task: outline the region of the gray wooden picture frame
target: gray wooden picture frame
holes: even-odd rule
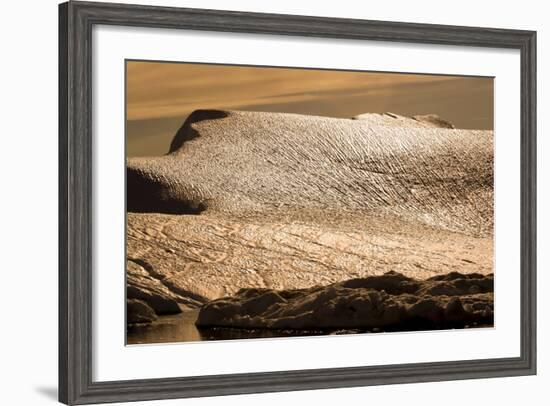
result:
[[[79,404],[208,396],[434,381],[526,375],[536,374],[536,32],[527,31],[298,16],[82,2],[70,2],[59,5],[59,401],[68,404]],[[95,24],[163,28],[334,38],[518,49],[521,54],[521,205],[521,356],[509,358],[324,369],[122,381],[96,382],[92,379],[92,154],[92,28]]]

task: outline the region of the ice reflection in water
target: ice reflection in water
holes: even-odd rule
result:
[[[127,344],[142,344],[197,341],[216,340],[260,338],[323,335],[328,332],[306,331],[294,331],[288,330],[280,331],[264,330],[226,329],[196,328],[195,323],[198,316],[198,310],[189,310],[177,315],[165,316],[161,317],[150,326],[142,326],[130,328],[127,333]]]

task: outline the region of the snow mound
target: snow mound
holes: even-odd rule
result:
[[[361,120],[375,126],[403,127],[428,128],[440,128],[455,129],[454,125],[435,114],[417,115],[411,117],[407,117],[388,112],[382,114],[378,113],[363,113],[352,118],[355,120]]]
[[[280,113],[209,110],[197,110],[189,116],[173,139],[168,156],[127,159],[127,192],[128,212],[183,214],[225,213],[232,215],[245,215],[251,213],[271,213],[278,218],[285,213],[317,210],[405,218],[431,226],[472,235],[490,235],[493,227],[493,131],[450,129],[448,123],[434,115],[409,118],[392,115],[368,114],[354,120]]]

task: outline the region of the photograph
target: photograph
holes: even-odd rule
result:
[[[125,60],[126,205],[126,344],[176,343],[215,340],[392,333],[433,330],[494,328],[494,77],[490,77],[172,62],[168,61]]]
[[[537,115],[542,14],[524,5],[515,9],[513,22],[491,4],[473,13],[466,7],[452,9],[401,2],[401,7],[321,4],[301,9],[294,0],[283,6],[250,8],[207,1],[208,5],[110,3],[69,0],[58,7],[58,30],[42,30],[55,36],[57,65],[45,61],[42,49],[29,55],[58,71],[57,82],[29,73],[37,63],[16,63],[23,76],[57,89],[58,103],[29,103],[23,91],[24,114],[14,120],[13,139],[44,141],[46,119],[28,114],[48,110],[59,129],[54,151],[26,146],[7,150],[52,157],[58,189],[39,181],[44,168],[37,159],[11,153],[28,168],[29,180],[15,186],[30,185],[33,197],[14,200],[34,207],[23,216],[13,216],[27,249],[9,269],[17,271],[31,250],[41,276],[44,255],[57,256],[58,279],[38,284],[41,292],[54,291],[57,312],[52,323],[41,317],[30,324],[26,354],[44,323],[56,327],[57,352],[40,340],[40,354],[57,360],[57,399],[66,405],[180,400],[203,397],[205,403],[309,403],[354,403],[367,397],[377,403],[419,400],[435,405],[461,391],[485,403],[521,403],[529,392],[535,400],[546,386],[540,379],[540,322],[546,296],[540,294],[537,249],[542,215],[537,212],[540,154],[537,144],[541,115]],[[48,227],[20,227],[30,213],[57,222],[57,238],[31,238]],[[57,191],[57,216],[49,216],[36,201],[42,190]],[[24,375],[32,385],[41,379]],[[25,131],[29,124],[42,130]],[[41,252],[44,240],[52,245]]]

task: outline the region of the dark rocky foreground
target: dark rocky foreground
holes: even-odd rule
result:
[[[217,299],[202,307],[196,325],[204,327],[225,327],[251,329],[262,328],[266,329],[323,330],[353,329],[363,331],[384,331],[451,328],[462,328],[472,326],[493,324],[493,275],[449,273],[424,280],[416,280],[394,272],[389,272],[383,275],[350,280],[321,287],[302,289],[277,291],[269,289],[242,289],[234,296]]]
[[[148,324],[152,322],[157,319],[157,315],[155,311],[149,306],[147,302],[141,300],[133,299],[127,299],[127,325],[142,324]]]

